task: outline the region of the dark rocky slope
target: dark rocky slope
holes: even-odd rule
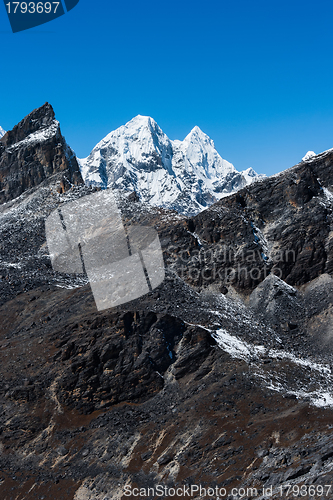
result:
[[[222,287],[226,293],[229,287],[235,288],[238,292],[248,294],[271,272],[292,285],[298,286],[306,283],[325,273],[331,274],[333,270],[332,207],[333,193],[333,152],[330,150],[275,176],[261,180],[220,201],[209,209],[188,220],[186,226],[181,224],[176,228],[171,229],[173,234],[177,231],[176,243],[168,234],[170,244],[168,250],[170,256],[169,263],[191,284],[198,287],[205,287],[215,284]]]
[[[118,199],[125,224],[151,225],[158,229],[167,267],[166,280],[155,290],[131,303],[98,313],[86,276],[53,273],[45,240],[44,220],[57,206],[92,192],[78,182],[68,190],[58,189],[61,177],[72,175],[70,166],[38,176],[15,198],[16,184],[7,189],[11,199],[0,206],[0,487],[2,500],[59,500],[99,500],[124,498],[124,486],[152,487],[161,484],[172,487],[195,484],[225,488],[231,499],[232,488],[258,488],[256,498],[261,498],[262,488],[272,486],[273,498],[281,498],[279,486],[308,484],[316,487],[332,483],[333,475],[331,387],[333,378],[330,366],[332,357],[332,200],[332,159],[330,151],[268,180],[261,181],[190,219],[139,203],[134,197]],[[50,122],[49,107],[35,111],[34,134]],[[14,167],[9,156],[2,165],[7,172]],[[255,268],[266,272],[256,280],[250,273]],[[285,250],[294,252],[294,258],[286,263]],[[273,258],[279,251],[284,257],[277,263]],[[238,261],[244,266],[241,274],[237,274]],[[214,262],[222,270],[220,276],[214,270]],[[34,152],[46,146],[36,143]],[[218,254],[222,247],[230,252]],[[15,138],[22,140],[17,128]],[[228,279],[222,273],[229,268]]]

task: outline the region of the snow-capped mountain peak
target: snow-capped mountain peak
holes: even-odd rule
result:
[[[169,173],[171,169],[172,146],[170,141],[153,119],[147,116],[138,115],[124,125],[111,132],[95,146],[88,158],[80,161],[83,177],[87,183],[101,185],[105,187],[124,188],[133,191],[135,186],[130,187],[131,182],[140,170],[150,171],[156,169],[158,163],[156,158],[160,158],[162,164]],[[130,174],[124,186],[123,182],[123,176],[126,172]]]
[[[232,164],[222,158],[216,150],[214,142],[196,125],[183,141],[175,140],[171,141],[158,125],[154,119],[148,116],[137,115],[129,122],[108,134],[103,140],[98,143],[87,158],[79,160],[82,175],[86,183],[128,192],[136,192],[140,199],[153,205],[176,209],[180,212],[189,215],[197,213],[222,197],[250,183],[258,177],[252,169],[248,169],[244,175],[236,170]]]
[[[95,146],[94,150],[108,143],[114,143],[118,140],[124,144],[130,141],[139,143],[142,151],[148,146],[152,145],[152,140],[153,136],[165,136],[165,135],[155,121],[151,118],[147,116],[138,115],[124,125],[111,132]]]
[[[0,138],[1,138],[5,135],[6,131],[0,126]]]
[[[193,168],[200,171],[198,173],[204,174],[209,179],[214,180],[215,176],[218,180],[222,176],[224,177],[232,172],[236,172],[235,166],[223,159],[216,150],[213,140],[207,135],[197,126],[195,126],[182,142],[177,142],[175,149],[178,149],[184,153],[184,161]]]
[[[151,117],[147,116],[138,115],[123,126],[120,127],[113,132],[112,132],[106,137],[122,137],[126,140],[130,139],[134,141],[140,141],[141,146],[149,145],[150,146],[152,145],[151,141],[154,136],[164,136],[162,131],[155,121]]]
[[[189,150],[191,148],[203,151],[208,148],[210,148],[215,151],[215,146],[213,140],[206,134],[196,125],[185,138],[183,141],[178,141],[183,144],[183,149]]]
[[[208,135],[203,132],[198,126],[195,126],[185,138],[183,142],[188,142],[192,141],[192,142],[196,141],[205,142],[209,142],[214,148],[214,142],[210,139]]]

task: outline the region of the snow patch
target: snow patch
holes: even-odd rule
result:
[[[254,345],[240,339],[239,337],[231,335],[224,329],[220,329],[210,333],[216,341],[219,347],[229,354],[234,358],[241,359],[250,364],[255,375],[268,388],[286,395],[290,394],[302,399],[307,399],[314,405],[318,407],[333,407],[333,395],[331,391],[333,380],[331,367],[328,365],[317,363],[311,360],[295,356],[293,353],[265,347],[261,345]],[[261,357],[264,356],[281,362],[286,361],[292,370],[299,368],[307,373],[311,373],[311,377],[305,377],[302,370],[301,376],[293,377],[286,375],[286,370],[266,371],[262,369]],[[316,385],[316,390],[312,390],[314,385]]]
[[[14,144],[7,149],[8,152],[12,152],[24,146],[25,147],[48,140],[56,135],[59,129],[59,122],[55,119],[52,124],[48,127],[30,134],[30,135],[21,141]]]
[[[194,232],[190,232],[189,229],[187,232],[193,236],[197,241],[200,248],[203,244],[202,241],[198,235],[196,235],[198,234]]]
[[[217,342],[220,347],[225,351],[229,353],[232,357],[248,361],[252,358],[257,356],[258,354],[262,354],[266,349],[262,346],[251,346],[247,343],[234,336],[230,335],[226,330],[221,329],[211,335]]]
[[[333,203],[333,193],[330,192],[327,188],[323,187],[323,192],[327,200],[331,203]]]
[[[307,161],[311,159],[312,157],[317,156],[315,155],[317,154],[312,151],[308,151],[304,157],[303,156],[302,161]]]

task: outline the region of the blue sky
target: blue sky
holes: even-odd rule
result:
[[[9,130],[29,112],[47,101],[52,104],[66,139],[79,157],[85,157],[98,141],[109,132],[139,114],[152,116],[171,139],[183,139],[196,124],[213,139],[220,154],[239,170],[252,167],[260,173],[273,174],[297,163],[308,150],[319,152],[333,147],[333,39],[332,35],[333,1],[328,1],[222,0],[191,1],[185,0],[121,0],[80,0],[79,4],[67,14],[45,25],[20,33],[12,34],[4,5],[0,7],[1,78],[0,125]]]

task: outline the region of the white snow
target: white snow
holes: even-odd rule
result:
[[[19,263],[11,263],[0,260],[0,263],[1,267],[6,268],[15,268],[19,269],[23,266]]]
[[[266,177],[266,175],[262,174],[257,174],[251,167],[241,172],[243,179],[244,177],[245,182],[247,185],[251,183],[256,180],[262,179]]]
[[[198,233],[193,233],[189,231],[186,231],[190,234],[197,240],[199,247],[203,246],[202,245],[202,241],[198,235],[196,234]]]
[[[307,161],[313,157],[314,156],[316,156],[316,153],[312,151],[308,151],[304,157],[303,156],[302,161]]]
[[[221,177],[225,178],[227,174],[236,172],[235,167],[227,161],[221,158],[215,148],[214,142],[196,126],[192,130],[185,138],[184,141],[173,141],[174,160],[174,164],[184,161],[187,166],[187,170],[195,174],[200,178],[207,181],[211,181],[212,185],[215,181]]]
[[[263,345],[258,345],[229,332],[224,328],[213,326],[219,323],[213,323],[210,327],[186,323],[192,326],[196,326],[204,329],[209,332],[216,341],[218,347],[229,354],[232,358],[245,361],[248,365],[251,377],[255,377],[261,385],[271,390],[276,391],[285,396],[293,395],[300,399],[304,399],[319,407],[333,407],[333,375],[331,365],[323,363],[319,363],[308,357],[297,355],[292,352]],[[227,320],[228,314],[223,314],[219,311],[211,310],[210,312],[221,319]],[[223,296],[224,312],[228,310],[229,299]],[[239,324],[246,325],[247,319],[243,315],[239,315]],[[237,307],[229,311],[233,315],[237,314]],[[248,318],[249,325],[254,326],[253,318]],[[274,362],[267,364],[263,363],[265,359],[270,359]],[[239,309],[243,311],[243,306],[239,305]]]
[[[333,203],[333,193],[327,189],[328,188],[323,187],[323,192],[327,200],[331,203]]]
[[[333,407],[333,394],[331,390],[333,379],[332,368],[328,365],[317,363],[309,359],[297,357],[292,353],[282,350],[267,348],[261,345],[254,345],[242,340],[238,336],[230,335],[225,329],[219,329],[214,332],[211,331],[212,336],[216,341],[219,347],[230,354],[234,358],[241,359],[251,364],[253,372],[267,388],[285,394],[292,394],[299,398],[306,398],[314,405],[318,407]],[[263,355],[276,360],[280,362],[285,361],[295,367],[299,367],[308,373],[310,371],[311,375],[309,379],[305,377],[299,380],[287,379],[283,380],[284,372],[273,372],[263,371],[259,358]],[[316,390],[312,390],[314,385],[316,385]]]
[[[307,359],[298,358],[293,354],[289,352],[269,348],[259,345],[250,344],[236,337],[231,335],[223,329],[220,329],[215,332],[212,335],[220,347],[234,357],[247,360],[251,358],[255,358],[263,354],[271,358],[288,360],[300,366],[309,368],[326,375],[331,375],[331,368],[327,365],[319,364]]]
[[[0,126],[0,138],[1,138],[5,135],[6,131]]]
[[[113,131],[98,143],[87,158],[79,160],[82,175],[86,183],[129,192],[136,191],[142,201],[146,201],[153,205],[177,209],[180,213],[192,214],[201,211],[222,197],[260,178],[251,168],[239,173],[232,164],[222,158],[216,150],[214,143],[199,127],[195,126],[183,141],[176,140],[171,141],[152,118],[138,115],[126,124]]]
[[[8,148],[8,151],[11,152],[23,146],[27,146],[47,140],[56,135],[59,130],[59,122],[55,119],[52,124],[48,127],[30,134],[30,135],[21,141],[14,144]]]
[[[249,361],[252,357],[256,357],[257,354],[262,354],[265,349],[263,346],[251,346],[247,343],[241,340],[235,336],[230,335],[226,330],[221,329],[216,332],[212,334],[213,338],[217,341],[218,345],[225,351],[229,353],[232,357]]]

